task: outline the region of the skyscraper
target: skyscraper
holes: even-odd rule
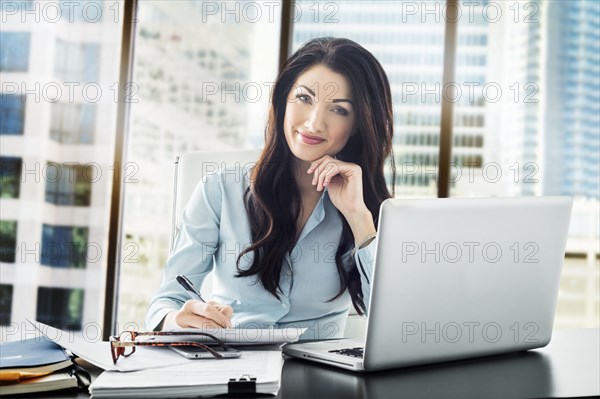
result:
[[[111,172],[116,120],[116,105],[111,87],[117,82],[121,27],[120,21],[115,22],[108,3],[92,2],[53,3],[51,13],[46,2],[23,1],[13,2],[3,1],[0,7],[2,22],[0,54],[0,170],[0,230],[2,241],[0,261],[0,324],[5,326],[12,322],[23,322],[26,316],[66,329],[81,330],[85,323],[100,323],[103,312],[104,283],[106,272],[106,243],[111,184]]]
[[[495,28],[498,35],[504,35],[505,46],[498,56],[505,80],[522,82],[519,101],[506,102],[502,111],[502,122],[495,126],[496,134],[500,137],[505,160],[517,160],[534,165],[539,184],[532,184],[525,179],[518,179],[509,191],[516,194],[555,195],[570,195],[578,197],[599,199],[600,161],[600,28],[599,3],[591,1],[578,0],[566,2],[548,1],[534,1],[536,13],[529,23],[506,23]],[[510,13],[509,4],[504,4],[505,12]]]

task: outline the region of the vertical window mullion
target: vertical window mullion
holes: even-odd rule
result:
[[[449,197],[449,179],[452,150],[452,142],[453,120],[454,104],[450,99],[455,97],[442,95],[442,100],[440,130],[440,138],[438,168],[438,198],[445,198]],[[447,0],[447,17],[445,21],[444,50],[444,61],[443,82],[442,87],[448,87],[447,85],[455,81],[455,65],[457,41],[458,7],[458,0]]]

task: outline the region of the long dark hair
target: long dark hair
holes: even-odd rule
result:
[[[244,195],[246,209],[250,220],[252,245],[243,250],[237,260],[238,277],[257,275],[264,288],[278,299],[281,292],[279,285],[282,264],[286,253],[292,251],[297,235],[297,222],[301,209],[301,197],[295,178],[293,156],[286,142],[283,125],[288,95],[299,75],[314,65],[320,64],[346,77],[351,84],[356,110],[356,133],[350,137],[344,148],[336,156],[340,160],[357,164],[362,168],[364,200],[377,226],[380,205],[384,200],[393,196],[396,173],[392,147],[393,133],[393,112],[390,87],[386,74],[374,56],[360,45],[348,39],[327,37],[313,39],[302,46],[285,62],[273,88],[270,111],[265,132],[265,146],[251,173],[251,183]],[[360,279],[355,260],[351,256],[343,260],[349,263],[344,267],[341,256],[353,248],[354,240],[349,224],[341,214],[343,230],[335,257],[340,280],[340,291],[332,300],[340,297],[348,287],[354,307],[360,315],[365,311]],[[392,194],[387,188],[384,173],[385,160],[390,159]],[[240,269],[241,256],[253,251],[253,260],[249,269]]]

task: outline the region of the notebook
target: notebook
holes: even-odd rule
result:
[[[89,385],[89,375],[78,368],[70,367],[70,368],[38,377],[21,380],[20,382],[8,385],[2,385],[0,388],[0,396],[20,394],[26,394],[59,390],[68,389],[73,389]]]
[[[71,358],[62,347],[42,337],[32,338],[32,339],[9,342],[0,344],[0,396],[43,392],[82,387],[87,387],[90,382],[89,374],[73,363]]]
[[[68,367],[72,365],[71,357],[67,355],[63,348],[51,341],[41,337],[21,341],[21,340],[0,344],[0,381],[4,384],[13,382],[17,383],[23,379],[42,376]]]

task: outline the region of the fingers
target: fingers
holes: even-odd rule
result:
[[[226,321],[224,325],[228,328],[232,328],[231,319],[232,316],[234,312],[232,307],[228,305],[221,304],[217,302],[213,301],[209,301],[208,304],[213,305],[215,309],[225,317]]]
[[[176,324],[184,328],[188,327],[205,329],[210,328],[232,328],[231,317],[233,314],[233,310],[230,306],[218,304],[214,302],[206,303],[196,300],[188,300],[175,317]]]
[[[328,155],[318,160],[313,162],[307,173],[313,173],[313,179],[312,184],[317,186],[317,191],[322,191],[324,187],[328,185],[336,175],[340,173],[340,166],[338,161]]]

